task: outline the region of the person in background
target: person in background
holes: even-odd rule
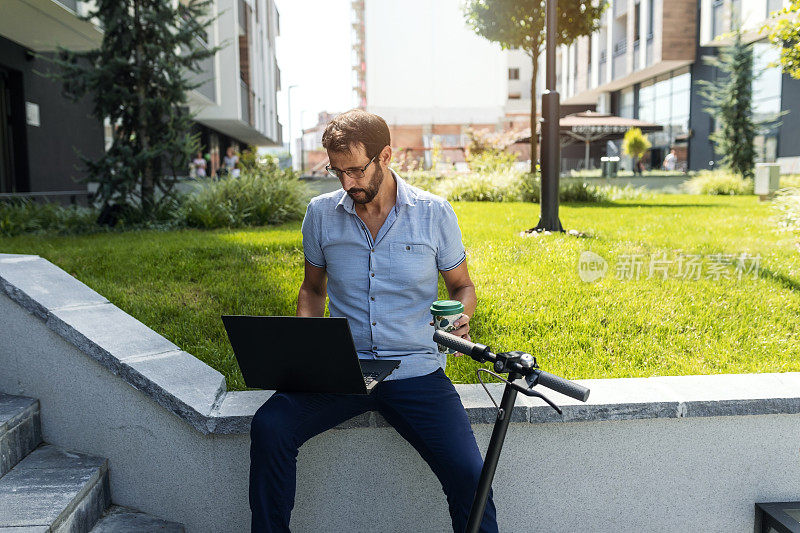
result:
[[[671,149],[669,153],[667,154],[665,158],[662,166],[664,170],[669,171],[675,171],[677,163],[677,158],[675,149]]]
[[[207,161],[202,157],[202,152],[198,151],[192,161],[191,166],[194,173],[195,177],[202,178],[206,177]]]
[[[237,166],[239,160],[239,156],[235,152],[234,146],[229,146],[223,159],[223,167],[225,170],[225,174],[234,177],[238,177],[239,172]]]

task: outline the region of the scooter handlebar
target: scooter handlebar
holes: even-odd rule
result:
[[[556,375],[536,369],[534,373],[536,377],[535,383],[580,401],[586,402],[589,396],[590,390],[586,387]]]
[[[537,368],[527,377],[528,383],[532,385],[538,384],[555,391],[583,402],[587,401],[590,391],[589,389],[559,376],[542,371]],[[433,340],[439,344],[465,354],[480,362],[488,361],[494,361],[495,357],[487,346],[469,341],[442,330],[436,329],[433,335]]]

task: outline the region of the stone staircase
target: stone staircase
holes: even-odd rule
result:
[[[68,450],[42,442],[39,400],[0,393],[0,533],[115,533],[130,532],[145,533],[154,532],[177,533],[184,532],[184,527],[180,524],[163,520],[135,510],[111,504],[108,465],[107,459]]]

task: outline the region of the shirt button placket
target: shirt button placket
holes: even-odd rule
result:
[[[376,321],[372,320],[374,315],[374,309],[372,303],[375,299],[374,296],[370,295],[369,311],[369,315],[371,323],[372,328],[371,329],[371,335],[373,342],[372,350],[375,352],[377,351],[377,346],[373,343],[376,343],[374,327],[376,325]],[[375,269],[374,247],[370,247],[370,277],[373,278],[375,277],[374,267]],[[370,280],[370,288],[369,290],[371,294],[374,289],[373,285],[374,281]]]

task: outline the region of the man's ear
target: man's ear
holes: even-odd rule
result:
[[[391,147],[387,144],[379,154],[379,159],[382,165],[388,167],[391,160],[392,155],[392,151]]]

